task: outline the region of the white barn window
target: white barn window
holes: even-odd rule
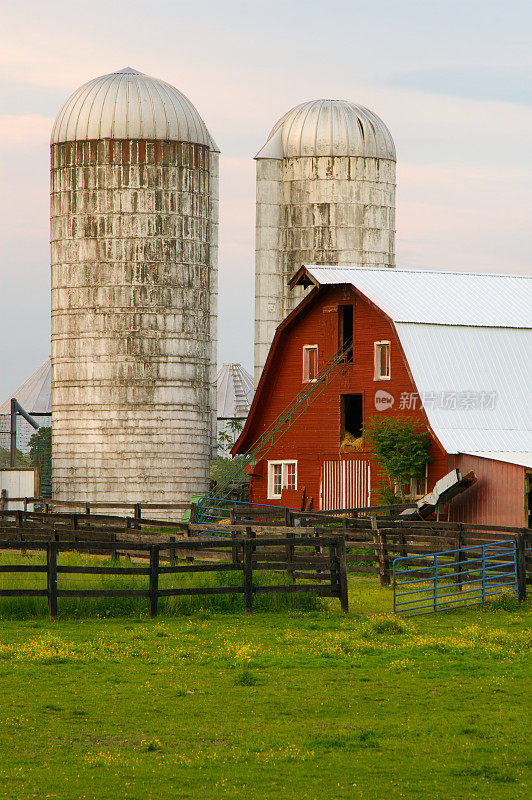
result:
[[[282,494],[282,489],[297,490],[297,460],[289,460],[287,461],[268,461],[268,499],[280,499]]]
[[[390,366],[390,342],[387,341],[374,342],[374,380],[390,380],[391,375]]]
[[[318,371],[318,345],[305,345],[303,348],[303,382],[315,382]]]

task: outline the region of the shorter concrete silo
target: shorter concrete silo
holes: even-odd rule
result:
[[[257,168],[255,326],[255,385],[259,380],[276,327],[292,310],[301,299],[303,290],[289,291],[287,285],[288,278],[303,264],[346,264],[358,266],[394,267],[395,213],[395,149],[392,137],[383,121],[370,110],[346,101],[332,100],[315,100],[298,105],[282,117],[273,128],[264,146],[256,156]]]

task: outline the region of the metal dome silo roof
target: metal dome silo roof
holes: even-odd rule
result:
[[[239,363],[231,363],[222,365],[217,374],[217,419],[245,418],[249,412],[253,398],[254,392],[253,378]]]
[[[303,103],[290,110],[277,122],[270,133],[266,143],[255,157],[276,159],[306,156],[356,156],[396,160],[395,146],[390,132],[384,123],[375,113],[364,107],[347,101],[322,99]]]
[[[208,146],[215,151],[219,151],[197,110],[184,94],[168,83],[128,67],[113,73],[96,78],[86,83],[73,93],[63,106],[56,119],[51,136],[51,144],[72,141],[107,139],[130,139],[184,141]]]
[[[51,362],[49,357],[43,364],[0,405],[0,415],[5,415],[10,414],[11,406],[11,398],[15,398],[28,413],[44,415],[52,413],[51,386]]]

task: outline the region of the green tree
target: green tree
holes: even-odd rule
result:
[[[18,447],[15,451],[15,462],[14,466],[20,468],[25,468],[23,467],[31,468],[31,460],[28,455],[24,454]],[[10,468],[10,449],[8,448],[0,447],[0,468]]]
[[[426,464],[429,460],[430,438],[426,428],[419,422],[403,416],[372,416],[364,426],[364,435],[367,439],[378,463],[385,474],[386,479],[381,487],[381,495],[385,503],[393,502],[392,497],[396,498],[396,485],[398,486],[401,499],[405,498],[404,484],[409,484],[411,478],[420,478],[425,474]]]
[[[218,439],[218,447],[224,451],[230,451],[244,427],[244,420],[236,418],[232,418],[227,421],[224,429],[219,432]]]
[[[47,487],[51,486],[52,469],[52,431],[51,427],[40,427],[31,437],[29,443],[29,451],[32,462],[36,455],[39,457],[41,487]]]

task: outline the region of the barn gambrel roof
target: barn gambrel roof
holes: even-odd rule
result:
[[[389,318],[395,329],[433,432],[448,453],[466,452],[480,455],[497,452],[499,461],[512,458],[513,463],[529,463],[532,445],[532,278],[528,276],[446,272],[304,265],[292,279],[291,286],[299,284],[320,286],[340,284],[350,284]]]

